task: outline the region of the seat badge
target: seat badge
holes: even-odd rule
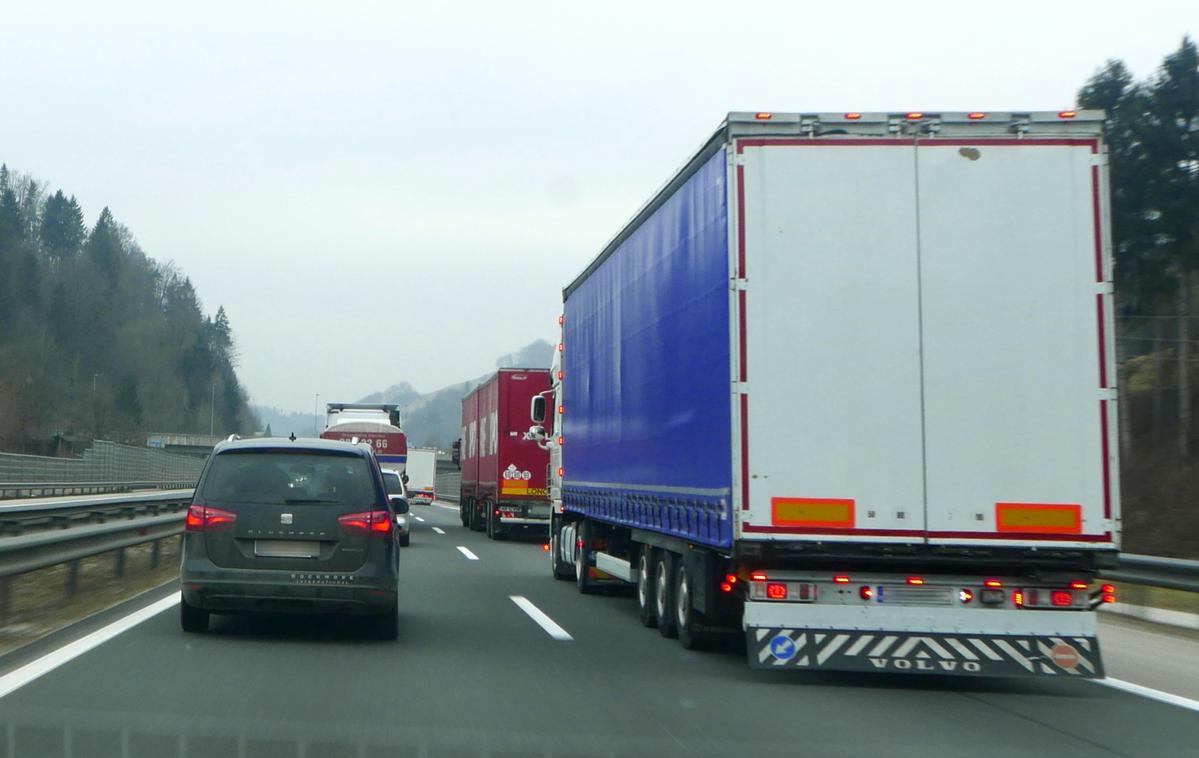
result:
[[[280,523],[283,525],[291,525],[293,522],[293,513],[282,513],[280,517]]]

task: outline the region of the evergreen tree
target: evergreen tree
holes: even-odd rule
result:
[[[51,259],[60,262],[74,258],[81,248],[87,236],[82,211],[74,196],[68,198],[59,190],[46,199],[43,209],[39,236],[42,248]]]
[[[123,252],[120,235],[115,221],[109,209],[105,207],[102,211],[94,228],[88,238],[84,249],[87,256],[100,273],[104,274],[111,287],[115,285],[121,272]]]

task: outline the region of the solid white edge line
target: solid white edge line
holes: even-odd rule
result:
[[[464,546],[459,545],[457,548],[467,559],[476,561],[480,558],[467,548]]]
[[[439,527],[433,526],[432,530],[438,534],[443,535],[445,534],[445,531]]]
[[[0,677],[0,699],[5,696],[154,616],[180,603],[180,592],[175,592],[170,595],[131,613],[101,628],[44,655]]]
[[[556,640],[565,641],[574,640],[570,634],[524,596],[511,595],[510,599],[546,632],[550,636]]]
[[[1199,712],[1199,701],[1114,678],[1106,677],[1107,678],[1091,680],[1100,684],[1151,699]]]

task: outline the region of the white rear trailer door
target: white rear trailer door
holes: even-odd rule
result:
[[[1108,296],[1103,252],[1097,143],[1090,140],[923,140],[917,150],[924,363],[926,514],[929,542],[1032,542],[1083,543],[1111,541],[1114,408],[1107,408],[1112,376]]]
[[[995,138],[972,141],[891,139],[742,139],[734,147],[732,258],[738,348],[733,361],[740,538],[928,542],[947,544],[1090,546],[1111,543],[1118,512],[1116,494],[1114,380],[1110,292],[1103,236],[1103,197],[1097,139]]]
[[[742,350],[734,353],[735,415],[743,421],[733,448],[741,451],[739,496],[741,537],[749,539],[859,539],[912,541],[924,537],[920,399],[915,160],[913,144],[889,140],[744,140],[737,161],[738,222],[745,240],[734,240],[732,266],[741,290],[734,299]]]

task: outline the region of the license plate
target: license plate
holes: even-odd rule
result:
[[[256,540],[254,550],[255,556],[264,557],[318,558],[320,554],[320,543],[316,541],[282,540]]]

